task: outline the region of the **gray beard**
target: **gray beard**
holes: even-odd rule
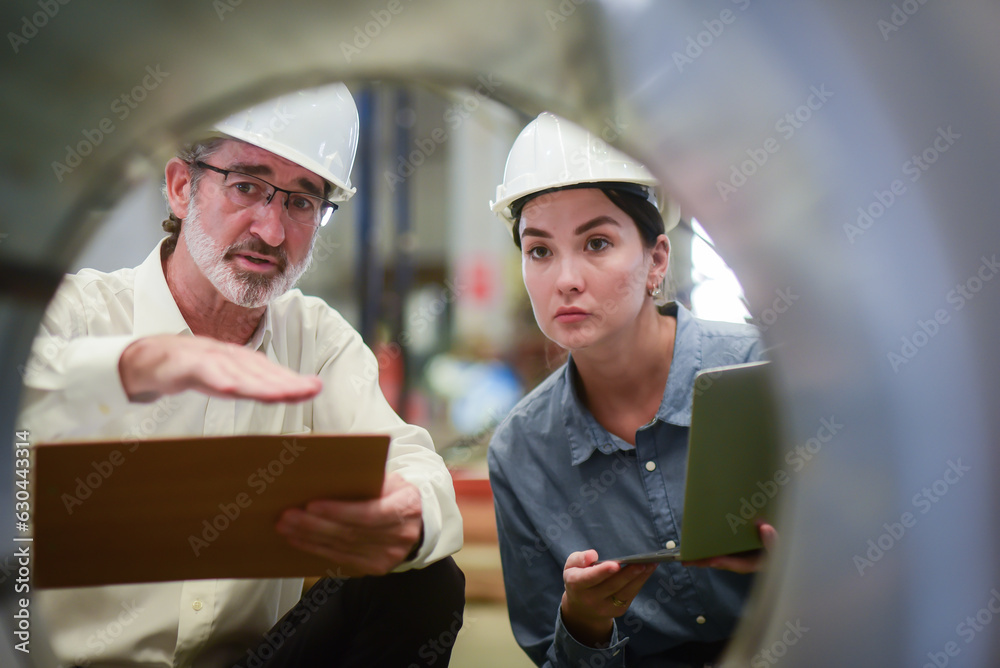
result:
[[[314,233],[307,256],[296,266],[289,266],[284,249],[270,247],[257,238],[251,238],[224,248],[207,234],[200,219],[200,212],[192,195],[182,230],[188,250],[197,266],[224,298],[241,307],[252,309],[264,306],[293,287],[311,264],[313,248],[318,235]],[[234,252],[250,250],[275,257],[279,264],[279,272],[274,277],[243,271],[233,265],[229,258]]]

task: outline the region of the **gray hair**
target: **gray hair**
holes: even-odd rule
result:
[[[176,157],[190,165],[200,161],[205,161],[221,148],[222,144],[230,138],[227,137],[214,137],[185,145],[178,152]],[[165,257],[172,253],[178,240],[183,219],[177,217],[170,208],[166,190],[166,183],[162,190],[167,207],[168,218],[161,223],[163,228],[170,236],[164,243],[161,250],[161,256]],[[191,180],[189,193],[192,198],[196,195],[202,174],[201,170],[193,169],[191,175]]]

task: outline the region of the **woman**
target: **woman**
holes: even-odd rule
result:
[[[513,225],[514,242],[522,250],[522,273],[536,319],[545,336],[570,352],[569,361],[524,398],[496,430],[488,453],[509,611],[516,640],[536,664],[548,666],[701,666],[716,659],[735,626],[757,564],[755,558],[725,557],[697,564],[716,568],[693,568],[677,563],[622,566],[615,562],[597,563],[597,559],[675,546],[679,538],[688,432],[694,376],[701,369],[760,359],[761,343],[752,326],[699,321],[678,304],[659,305],[668,266],[669,244],[664,232],[676,224],[680,213],[660,197],[655,179],[643,166],[568,121],[545,112],[524,129],[513,146],[493,210]],[[761,536],[770,542],[774,529],[764,524]]]

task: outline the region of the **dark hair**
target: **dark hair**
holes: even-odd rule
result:
[[[585,183],[543,190],[526,196],[510,204],[514,219],[512,233],[514,243],[520,250],[521,242],[519,231],[520,219],[523,208],[530,200],[543,195],[562,190],[584,188],[595,188],[601,190],[611,202],[631,218],[636,225],[645,247],[650,248],[654,247],[658,236],[665,233],[664,222],[658,208],[647,199],[644,187],[629,183],[607,182]]]

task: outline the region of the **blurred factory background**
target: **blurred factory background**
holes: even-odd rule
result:
[[[534,321],[520,274],[520,254],[511,241],[511,230],[489,211],[512,141],[531,118],[491,99],[491,88],[503,84],[485,79],[477,88],[438,89],[382,83],[352,84],[361,115],[362,134],[354,178],[359,193],[339,209],[331,223],[320,230],[312,265],[298,285],[303,292],[324,298],[357,328],[379,359],[381,388],[402,418],[426,426],[452,466],[480,470],[491,429],[528,390],[564,361],[564,354],[544,338]],[[703,317],[735,321],[750,320],[738,282],[696,221],[686,220],[671,233],[672,257],[671,279],[677,299]],[[71,272],[86,267],[108,271],[140,263],[163,234],[158,222],[165,218],[161,166],[150,163],[147,178],[124,198],[73,263]]]

